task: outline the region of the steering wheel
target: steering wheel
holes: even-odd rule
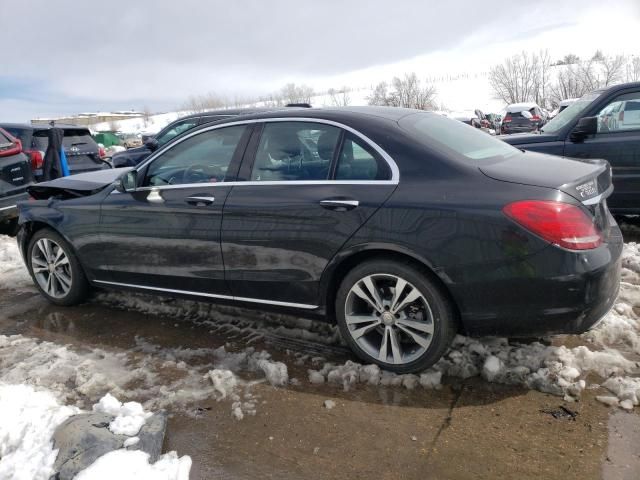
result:
[[[198,164],[194,164],[196,165],[191,165],[184,170],[182,177],[182,182],[183,184],[208,182],[211,176],[205,171],[209,169],[206,165]]]

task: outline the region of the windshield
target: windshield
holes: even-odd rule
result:
[[[581,115],[591,102],[600,96],[602,92],[592,92],[585,95],[575,102],[561,111],[541,129],[542,132],[547,133],[556,133]]]
[[[504,142],[493,137],[479,129],[474,128],[461,122],[449,119],[443,116],[424,113],[416,113],[400,119],[399,125],[428,146],[444,152],[448,154],[461,155],[470,160],[479,161],[487,159],[504,158],[519,154],[519,150]]]

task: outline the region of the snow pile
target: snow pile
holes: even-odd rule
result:
[[[288,385],[288,373],[286,365],[272,360],[266,351],[257,351],[251,347],[239,352],[228,352],[225,347],[200,349],[162,348],[138,338],[136,347],[129,352],[113,352],[100,349],[78,351],[49,342],[40,342],[20,335],[10,336],[0,335],[0,382],[23,383],[46,388],[54,393],[60,401],[89,405],[107,393],[120,397],[141,399],[146,409],[169,408],[180,409],[211,398],[241,403],[232,407],[235,416],[239,417],[238,411],[255,415],[255,399],[250,390],[257,383],[266,381],[275,386]],[[106,396],[97,408],[117,416],[112,428],[128,435],[135,435],[148,416],[140,404],[130,402],[123,405],[115,402],[112,396]],[[241,381],[235,374],[247,371],[260,377],[254,381]],[[185,361],[200,360],[189,365]]]
[[[48,480],[53,472],[53,467],[58,451],[53,449],[51,438],[56,428],[69,417],[80,412],[76,407],[61,406],[50,392],[38,391],[32,387],[23,385],[0,384],[0,478],[20,480]]]
[[[83,412],[76,407],[60,405],[53,392],[37,390],[33,386],[22,385],[0,384],[0,478],[20,480],[49,480],[53,473],[53,467],[58,451],[53,449],[52,437],[56,428],[71,416]],[[137,480],[188,480],[191,463],[190,457],[186,456],[179,458],[175,452],[170,452],[159,457],[156,463],[149,464],[149,455],[141,451],[116,450],[98,458],[90,467],[79,474],[76,479],[94,480],[115,478]],[[109,394],[94,406],[94,411],[100,411],[117,416],[112,425],[120,418],[136,418],[147,415],[140,405],[132,402],[123,404]],[[115,433],[123,432],[111,430]]]
[[[34,284],[24,264],[15,238],[0,235],[0,286],[7,289],[18,290]]]
[[[89,467],[78,474],[74,480],[111,480],[115,479],[122,480],[188,480],[192,462],[189,456],[178,457],[175,452],[170,452],[159,457],[154,464],[149,464],[149,455],[139,450],[130,451],[126,450],[115,450],[100,457]]]
[[[93,411],[105,413],[115,417],[108,427],[112,433],[120,435],[133,436],[137,435],[147,419],[153,414],[149,412],[145,412],[141,404],[136,402],[127,402],[123,404],[110,394],[108,392],[98,403],[93,406]]]

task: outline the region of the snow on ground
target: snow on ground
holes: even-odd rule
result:
[[[448,352],[433,368],[418,375],[394,375],[373,365],[363,365],[350,361],[340,365],[329,363],[309,369],[308,379],[311,384],[330,383],[348,389],[358,384],[391,386],[439,388],[443,377],[468,378],[479,374],[488,381],[527,387],[573,399],[578,398],[594,375],[602,379],[603,392],[635,406],[640,399],[637,377],[640,373],[640,319],[635,309],[640,308],[640,249],[637,243],[628,243],[624,247],[621,291],[613,309],[597,327],[581,336],[586,345],[570,348],[536,342],[523,344],[502,338],[472,338],[457,336]],[[232,402],[232,414],[241,419],[245,413],[255,413],[255,400],[250,392],[252,383],[237,376],[243,372],[256,372],[274,386],[286,385],[289,381],[286,365],[272,360],[267,352],[257,352],[251,346],[240,352],[229,352],[223,347],[216,349],[161,348],[140,338],[132,352],[112,354],[97,349],[79,354],[68,348],[21,337],[0,337],[0,381],[16,381],[29,379],[67,395],[92,398],[110,391],[119,396],[145,399],[148,407],[174,405],[183,406],[211,397]],[[184,319],[208,326],[212,331],[221,329],[228,333],[236,332],[249,344],[256,338],[273,334],[331,344],[341,343],[335,327],[324,323],[264,313],[251,315],[242,310],[183,300],[170,300],[118,292],[108,292],[98,296],[97,301],[120,308]],[[6,246],[7,240],[0,240],[0,251],[5,252],[0,272],[0,283],[4,284],[4,271],[10,272],[12,283],[29,281],[15,249]],[[173,384],[158,385],[158,378],[167,371],[175,372]],[[205,363],[189,367],[186,361],[200,357]],[[305,363],[309,358],[299,357],[297,363]],[[311,359],[312,366],[320,359]]]
[[[48,480],[54,472],[53,467],[58,452],[53,447],[52,437],[56,428],[68,418],[82,412],[77,407],[61,405],[55,395],[49,391],[28,385],[0,383],[0,478],[18,480]],[[192,460],[187,456],[179,458],[175,452],[170,452],[160,457],[155,464],[150,464],[148,454],[140,451],[117,450],[100,457],[90,467],[79,474],[75,479],[96,480],[113,478],[139,480],[187,480]],[[132,402],[123,405],[114,397],[107,395],[94,406],[94,411],[102,411],[117,416],[112,424],[119,421],[126,423],[136,422],[142,414],[146,415],[140,404]]]
[[[53,471],[52,470],[57,454],[52,445],[51,438],[56,427],[70,416],[79,412],[78,408],[59,405],[54,395],[46,391],[36,391],[32,386],[4,384],[0,383],[0,478],[19,480],[48,480]]]
[[[19,289],[33,285],[32,280],[27,271],[22,260],[16,240],[13,238],[0,235],[0,285],[6,289]]]

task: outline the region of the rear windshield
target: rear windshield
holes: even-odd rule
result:
[[[602,92],[593,92],[585,95],[562,111],[546,124],[544,126],[541,131],[545,133],[555,133],[557,132],[576,119],[583,113],[592,102],[602,94]]]
[[[3,129],[16,138],[20,140],[24,148],[30,148],[30,130],[22,128],[16,127],[2,127]]]
[[[407,131],[425,145],[451,155],[462,156],[469,160],[480,161],[487,159],[500,159],[509,157],[521,153],[518,149],[480,130],[469,126],[463,123],[438,115],[423,113],[415,113],[402,118],[399,123],[400,127]]]
[[[4,145],[5,144],[12,144],[12,142],[1,130],[0,133],[0,146]]]
[[[91,149],[92,147],[97,150],[97,145],[87,129],[68,129],[64,129],[63,145],[68,148],[75,146],[85,149]],[[48,143],[48,130],[38,130],[34,132],[34,142],[40,150],[46,150]]]

